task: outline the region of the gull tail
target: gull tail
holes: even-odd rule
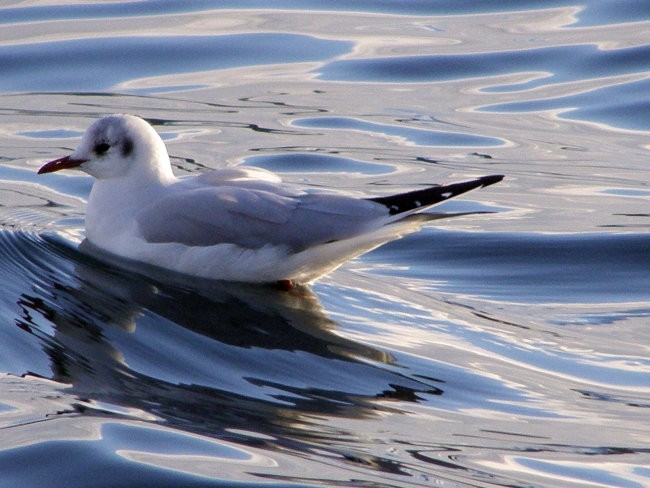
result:
[[[396,216],[400,214],[409,214],[444,201],[474,189],[481,188],[500,182],[504,177],[504,175],[490,175],[463,182],[431,187],[390,196],[373,198],[367,199],[383,205],[387,207],[391,216]]]

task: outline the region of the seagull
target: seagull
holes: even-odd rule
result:
[[[116,114],[98,119],[87,129],[77,149],[69,155],[49,162],[40,168],[39,175],[66,169],[81,170],[94,178],[87,206],[85,225],[87,242],[104,252],[192,276],[217,280],[256,283],[275,283],[287,290],[298,284],[308,284],[339,267],[342,263],[422,227],[422,219],[415,218],[419,212],[470,190],[502,181],[503,175],[484,176],[463,182],[429,187],[395,195],[369,198],[359,198],[321,191],[307,190],[285,183],[275,174],[260,168],[230,167],[179,179],[173,174],[166,146],[154,128],[141,118],[132,115]]]

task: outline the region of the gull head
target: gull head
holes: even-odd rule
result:
[[[38,174],[54,172],[64,169],[77,169],[83,171],[99,180],[126,177],[163,179],[173,178],[166,148],[158,133],[143,119],[130,115],[109,115],[98,120],[87,129],[78,148],[70,155],[51,161],[39,169]]]

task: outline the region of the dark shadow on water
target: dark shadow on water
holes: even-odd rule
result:
[[[286,293],[272,287],[198,281],[150,269],[131,272],[81,253],[59,239],[23,233],[0,233],[0,245],[15,251],[10,261],[15,287],[22,290],[13,300],[19,310],[15,320],[19,330],[37,339],[49,359],[52,380],[72,385],[69,392],[78,398],[80,415],[117,415],[101,406],[107,404],[146,412],[165,425],[200,434],[259,447],[306,452],[317,441],[320,450],[354,437],[355,433],[326,432],[317,417],[372,418],[382,411],[400,409],[392,400],[418,401],[423,394],[442,395],[437,382],[412,377],[396,364],[389,353],[343,338],[335,332],[339,324],[328,318],[310,288],[298,288]],[[371,464],[381,471],[402,472],[398,464],[375,459]]]

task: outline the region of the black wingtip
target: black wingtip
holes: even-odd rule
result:
[[[471,180],[447,185],[430,187],[401,194],[384,197],[372,198],[370,200],[383,205],[388,208],[390,216],[412,211],[417,211],[449,199],[471,190],[478,188],[482,188],[499,182],[504,179],[504,175],[488,175]]]
[[[479,178],[479,179],[482,183],[481,187],[485,187],[497,183],[501,181],[505,178],[505,175],[489,175]]]

